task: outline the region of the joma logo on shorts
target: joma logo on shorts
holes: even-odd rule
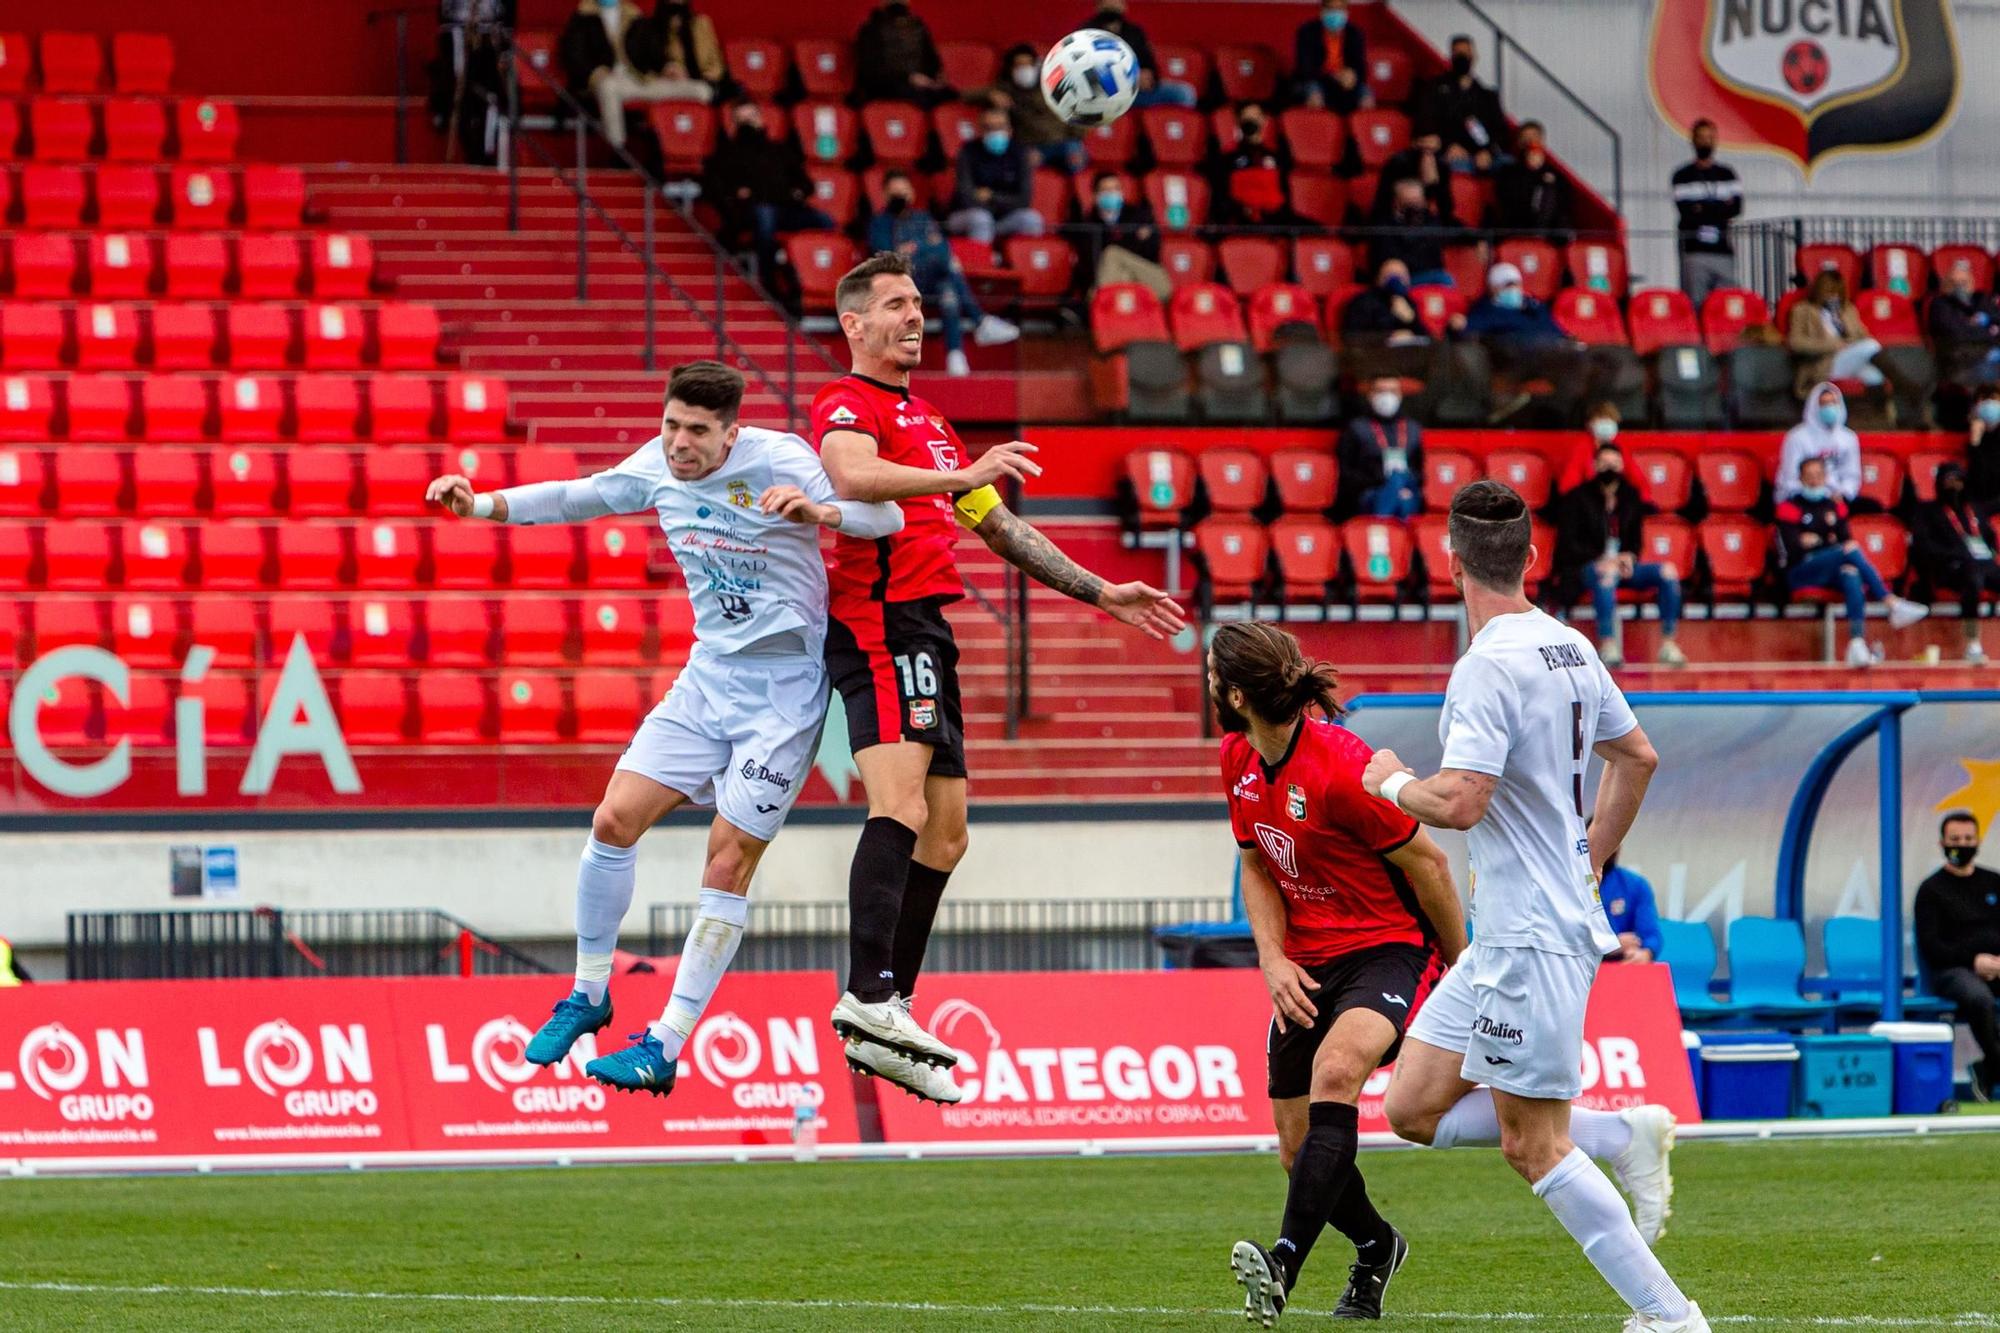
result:
[[[781,791],[789,792],[793,780],[790,776],[768,769],[763,765],[751,760],[745,760],[740,770],[741,776],[746,780],[763,782],[776,787]]]
[[[1496,1022],[1480,1014],[1475,1020],[1475,1027],[1480,1035],[1519,1046],[1524,1042],[1524,1034],[1521,1028],[1502,1022]]]

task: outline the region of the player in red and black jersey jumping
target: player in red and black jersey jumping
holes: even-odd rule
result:
[[[924,316],[918,289],[902,256],[882,252],[845,274],[836,288],[836,309],[852,355],[853,372],[821,389],[813,404],[812,438],[841,498],[901,502],[906,526],[886,541],[837,538],[829,581],[828,675],[841,696],[870,811],[850,872],[850,963],[847,989],[831,1016],[852,1066],[934,1101],[957,1102],[962,1094],[948,1074],[957,1054],[914,1021],[908,1007],[945,883],[966,849],[966,769],[956,646],[942,607],[964,595],[952,550],[960,526],[972,528],[990,549],[1035,579],[1158,639],[1185,628],[1181,610],[1164,594],[1140,582],[1113,584],[1081,568],[1003,504],[992,483],[1038,475],[1031,444],[997,444],[971,462],[944,416],[909,390],[909,376],[921,357]]]
[[[1375,1212],[1356,1164],[1358,1099],[1368,1075],[1393,1058],[1407,1024],[1429,987],[1466,946],[1464,915],[1443,853],[1410,815],[1365,793],[1360,780],[1373,748],[1338,724],[1337,675],[1329,665],[1307,661],[1293,635],[1263,623],[1230,623],[1217,630],[1207,655],[1210,696],[1224,730],[1222,773],[1235,837],[1241,849],[1242,895],[1275,1011],[1267,1044],[1269,1093],[1290,1184],[1279,1239],[1268,1248],[1247,1239],[1234,1246],[1230,1267],[1247,1290],[1246,1316],[1267,1326],[1276,1321],[1320,1231],[1331,1224],[1355,1243],[1358,1252],[1336,1318],[1379,1319],[1384,1292],[1408,1251],[1407,1241]]]

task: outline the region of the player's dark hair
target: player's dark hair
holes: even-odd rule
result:
[[[1328,662],[1308,660],[1295,636],[1274,625],[1261,622],[1228,622],[1217,628],[1209,646],[1210,662],[1220,689],[1235,688],[1242,691],[1248,706],[1262,721],[1282,725],[1295,721],[1308,706],[1316,706],[1330,719],[1340,719],[1344,711],[1337,700],[1338,670]]]
[[[1448,532],[1452,553],[1457,556],[1467,576],[1487,588],[1503,592],[1519,588],[1525,574],[1531,539],[1530,509],[1520,495],[1504,483],[1484,479],[1462,488],[1454,497],[1449,511]]]
[[[1969,809],[1959,808],[1947,812],[1942,818],[1939,825],[1939,835],[1941,839],[1949,826],[1955,823],[1970,823],[1973,827],[1975,836],[1979,835],[1980,827],[1978,818]]]
[[[734,423],[738,417],[745,388],[744,376],[733,368],[712,360],[701,360],[682,364],[671,370],[666,396],[668,400],[715,412],[725,427]]]
[[[872,255],[842,276],[835,288],[835,306],[839,313],[862,313],[872,296],[875,277],[884,275],[912,276],[912,269],[907,257],[892,251],[881,251]]]

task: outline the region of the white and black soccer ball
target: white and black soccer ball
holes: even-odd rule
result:
[[[1046,103],[1066,123],[1086,129],[1110,123],[1130,109],[1138,92],[1139,66],[1134,50],[1120,36],[1098,29],[1079,29],[1062,38],[1049,51],[1041,66],[1041,86]]]

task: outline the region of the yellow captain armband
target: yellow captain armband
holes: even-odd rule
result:
[[[954,504],[955,515],[960,525],[968,530],[977,528],[995,508],[1001,505],[1002,499],[996,488],[989,484],[955,497]]]

